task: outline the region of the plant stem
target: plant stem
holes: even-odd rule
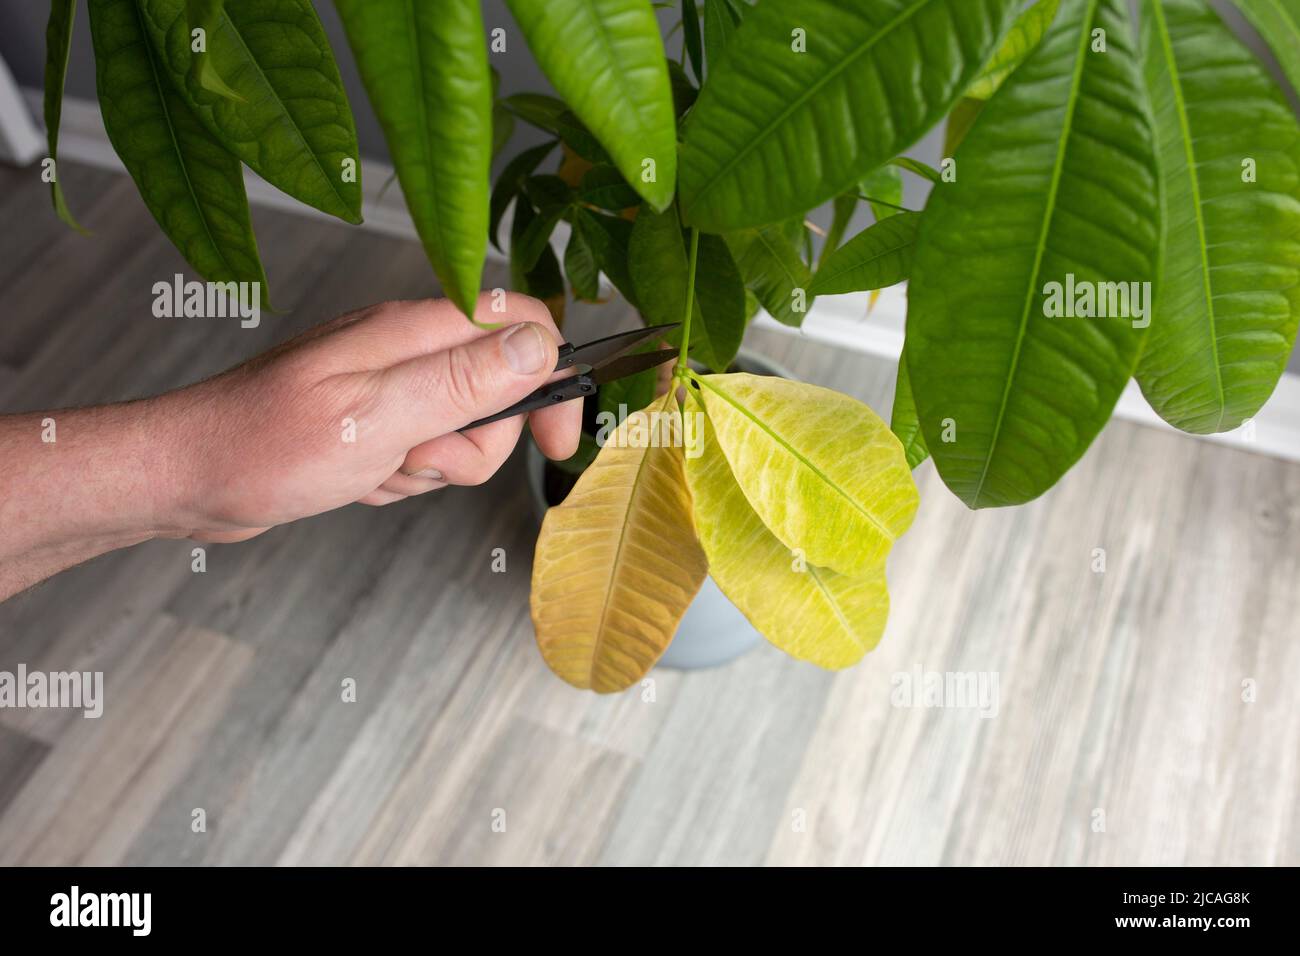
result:
[[[687,293],[684,318],[682,324],[682,335],[679,359],[674,370],[675,375],[684,375],[688,370],[687,363],[694,303],[694,297],[699,238],[698,228],[691,227]]]

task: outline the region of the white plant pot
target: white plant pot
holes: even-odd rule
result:
[[[675,637],[659,661],[658,666],[688,670],[714,667],[727,663],[762,643],[763,637],[725,596],[709,576],[682,619]],[[545,494],[545,469],[547,460],[533,442],[529,441],[526,450],[526,469],[530,495],[535,516],[539,524],[549,506]],[[739,370],[753,374],[790,377],[789,373],[773,362],[748,350],[742,350],[734,364]]]

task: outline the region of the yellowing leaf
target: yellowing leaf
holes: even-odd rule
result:
[[[856,577],[882,565],[894,541],[909,528],[919,500],[900,442],[866,405],[831,390],[774,377],[731,374],[699,376],[700,394],[718,443],[747,499],[767,527],[788,548],[800,548],[810,564]]]
[[[664,442],[670,435],[681,436],[681,417],[672,392],[626,419],[613,434],[562,505],[548,511],[536,548],[532,582],[531,611],[539,647],[549,667],[571,685],[604,693],[620,691],[636,683],[653,666],[671,641],[682,617],[706,576],[706,559],[696,539],[680,441]],[[661,447],[629,447],[653,437]]]
[[[710,574],[721,590],[766,638],[786,653],[826,668],[837,669],[852,665],[877,644],[885,627],[890,603],[882,564],[855,578],[802,562],[771,533],[747,501],[715,439],[711,425],[705,420],[701,456],[686,460],[686,472],[694,504],[699,539],[708,558]],[[688,415],[702,408],[693,394],[687,397]]]

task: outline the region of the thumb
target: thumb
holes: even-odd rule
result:
[[[383,371],[381,381],[382,405],[392,412],[388,423],[400,441],[411,446],[457,429],[470,422],[502,410],[545,383],[554,372],[558,348],[552,334],[537,323],[524,322],[442,351],[411,359]]]

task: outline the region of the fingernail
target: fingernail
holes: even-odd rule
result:
[[[502,343],[502,348],[508,365],[516,374],[533,374],[540,370],[547,359],[550,351],[542,338],[542,329],[533,323],[521,323],[508,331]]]
[[[433,468],[429,468],[415,473],[411,477],[426,478],[439,481],[444,479],[443,474],[438,470]]]

